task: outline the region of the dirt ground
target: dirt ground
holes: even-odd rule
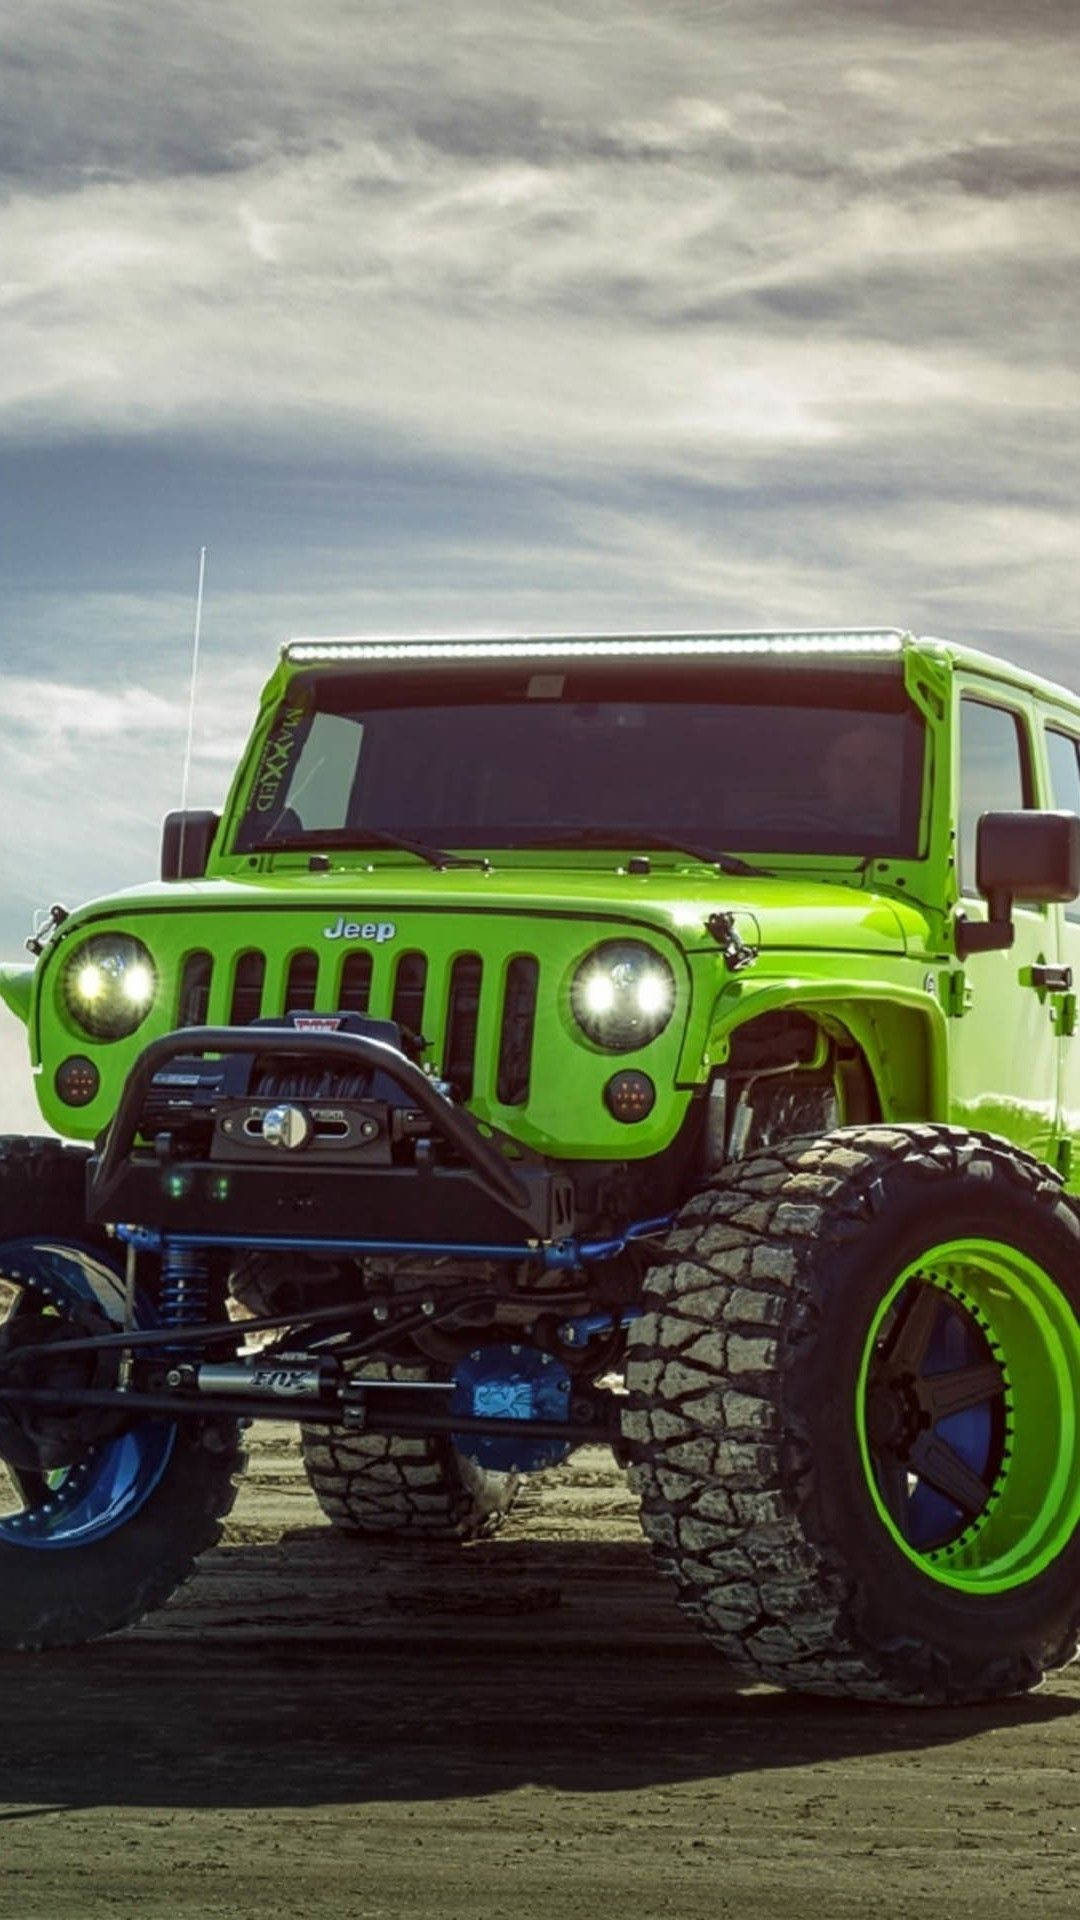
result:
[[[131,1913],[138,1920],[260,1916],[260,1920],[563,1919],[613,1912],[623,1919],[799,1916],[1067,1916],[1080,1911],[1080,1669],[1030,1700],[988,1709],[924,1713],[840,1706],[737,1686],[677,1612],[639,1537],[633,1502],[606,1455],[585,1452],[537,1488],[504,1536],[468,1549],[373,1549],[331,1533],[308,1494],[287,1429],[263,1429],[227,1538],[179,1598],[136,1630],[71,1654],[0,1658],[0,1915],[67,1920]]]

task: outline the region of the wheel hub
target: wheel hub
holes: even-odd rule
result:
[[[893,1518],[910,1542],[926,1553],[952,1546],[982,1523],[992,1506],[1004,1466],[1006,1373],[988,1342],[979,1314],[942,1276],[928,1270],[912,1274],[878,1338],[867,1374],[864,1413],[866,1441],[876,1462],[879,1485]]]
[[[51,1346],[94,1331],[91,1327],[55,1317],[25,1312],[0,1326],[0,1378],[6,1388],[73,1392],[115,1385],[116,1360],[87,1353],[50,1353]],[[118,1432],[124,1419],[107,1409],[47,1407],[8,1401],[0,1412],[0,1456],[15,1467],[41,1472],[68,1465],[90,1447]]]
[[[871,1446],[891,1453],[904,1460],[908,1458],[920,1426],[929,1424],[918,1403],[911,1376],[886,1377],[874,1378],[868,1388],[866,1412],[867,1432]]]

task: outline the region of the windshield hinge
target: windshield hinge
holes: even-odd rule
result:
[[[720,946],[728,972],[740,972],[757,960],[759,949],[744,942],[736,929],[734,911],[722,911],[711,914],[705,924],[708,931]]]

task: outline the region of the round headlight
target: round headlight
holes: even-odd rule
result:
[[[641,1048],[657,1037],[668,1024],[674,1007],[676,987],[673,971],[662,955],[643,943],[631,940],[607,941],[593,950],[576,969],[571,986],[571,1006],[576,1022],[592,1042],[612,1052],[626,1052]]]
[[[156,994],[157,982],[152,958],[146,946],[132,936],[120,934],[99,934],[79,945],[66,960],[61,979],[61,990],[68,1013],[78,1027],[91,1036],[106,1040],[122,1039],[136,1030],[148,1013]]]

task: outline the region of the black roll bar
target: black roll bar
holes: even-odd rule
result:
[[[282,1027],[198,1027],[180,1028],[147,1045],[129,1075],[97,1161],[90,1174],[89,1201],[91,1211],[100,1215],[107,1205],[109,1192],[131,1150],[154,1075],[170,1060],[193,1054],[273,1054],[323,1058],[345,1069],[369,1068],[388,1074],[432,1123],[435,1130],[462,1155],[505,1206],[528,1218],[529,1196],[497,1148],[482,1136],[473,1118],[438,1092],[426,1075],[400,1051],[384,1041],[350,1033],[317,1033]]]

